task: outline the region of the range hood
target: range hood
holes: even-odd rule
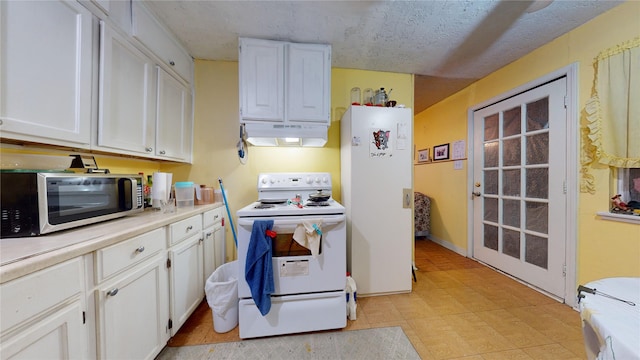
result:
[[[247,123],[243,125],[247,142],[255,146],[291,146],[314,147],[322,147],[327,143],[328,126],[308,124],[301,125],[265,123]]]

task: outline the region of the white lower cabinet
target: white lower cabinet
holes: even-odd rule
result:
[[[203,286],[210,275],[220,266],[225,263],[225,255],[226,251],[225,246],[225,234],[223,208],[221,207],[203,213],[203,259],[204,261]]]
[[[76,258],[68,261],[0,285],[1,314],[0,321],[0,359],[88,359],[87,333],[94,329],[88,329],[85,320],[85,310],[82,263],[81,258]]]
[[[2,351],[0,351],[0,358],[5,359],[86,359],[86,348],[81,340],[86,337],[86,327],[82,323],[82,306],[80,301],[75,301],[39,319],[36,324],[13,336],[2,339]]]
[[[205,216],[198,214],[19,278],[0,284],[0,359],[154,359],[204,299],[205,259],[211,272],[223,263],[224,241],[223,212],[221,207],[207,212]],[[210,258],[204,256],[204,235],[210,232],[207,248]],[[209,228],[203,232],[203,223]]]
[[[170,265],[169,269],[170,275],[170,313],[172,325],[171,334],[173,337],[188,318],[198,306],[204,297],[203,278],[203,251],[201,227],[197,228],[193,227],[188,231],[196,231],[197,233],[189,236],[182,240],[171,239],[173,243],[178,243],[169,249],[169,255]],[[182,222],[171,225],[174,234],[176,232],[174,225],[180,227],[187,223]],[[201,214],[190,219],[196,220],[201,223]]]
[[[153,359],[164,347],[169,338],[168,332],[167,289],[165,256],[159,255],[125,275],[99,288],[97,296],[98,306],[99,358],[106,359]]]
[[[95,253],[96,273],[97,281],[100,281],[95,292],[96,308],[97,345],[98,359],[153,359],[164,347],[169,338],[168,285],[166,246],[166,228],[160,228],[100,250]],[[104,276],[106,280],[101,281]]]

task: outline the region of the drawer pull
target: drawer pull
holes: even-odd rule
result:
[[[208,238],[212,236],[214,234],[211,232],[207,232],[209,233],[206,233],[205,237]]]
[[[190,227],[189,225],[186,229],[186,232],[188,232],[192,230],[193,228],[194,227],[190,225]]]
[[[114,288],[114,289],[108,291],[107,294],[109,296],[113,296],[117,295],[117,294],[119,290],[118,288]]]
[[[152,152],[153,150],[153,148],[151,147],[145,147],[145,151],[148,152]]]
[[[143,246],[141,246],[134,251],[137,253],[142,253],[145,249],[145,247]]]

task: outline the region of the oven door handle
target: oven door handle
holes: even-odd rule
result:
[[[340,216],[329,218],[318,217],[317,219],[322,220],[322,226],[327,226],[336,225],[340,223],[345,221],[345,215],[340,215]],[[297,225],[304,221],[300,219],[285,219],[279,220],[274,219],[274,226],[286,226]],[[252,226],[255,219],[238,218],[238,226]],[[303,220],[307,220],[315,220],[310,218],[309,218]]]

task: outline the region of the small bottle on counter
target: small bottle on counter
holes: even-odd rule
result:
[[[153,184],[152,175],[147,175],[147,182],[145,192],[145,207],[152,207],[152,186]]]

